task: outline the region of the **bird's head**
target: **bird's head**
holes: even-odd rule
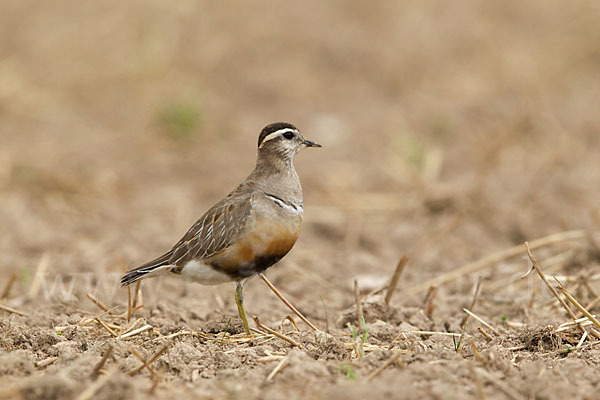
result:
[[[278,157],[284,161],[292,160],[298,152],[307,147],[321,147],[321,145],[310,140],[306,140],[297,128],[291,124],[282,122],[278,122],[267,125],[261,132],[258,141],[258,147],[259,155],[261,154]]]

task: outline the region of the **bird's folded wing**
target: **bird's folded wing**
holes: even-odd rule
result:
[[[252,193],[243,194],[234,192],[212,207],[191,227],[181,240],[175,244],[171,250],[160,257],[136,268],[136,270],[165,265],[173,265],[181,268],[192,259],[199,260],[210,257],[226,249],[240,237],[244,230],[251,211]],[[172,272],[178,272],[176,267]]]

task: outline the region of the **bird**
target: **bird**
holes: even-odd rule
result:
[[[303,149],[321,147],[318,143],[304,138],[299,129],[290,123],[276,122],[266,126],[260,131],[255,168],[242,183],[200,217],[174,246],[164,254],[127,272],[121,279],[122,286],[127,286],[141,279],[169,275],[180,277],[205,285],[213,285],[236,281],[235,300],[246,334],[251,335],[243,301],[243,288],[248,279],[263,272],[283,258],[293,247],[300,234],[303,217],[303,200],[301,183],[293,164],[294,157]]]

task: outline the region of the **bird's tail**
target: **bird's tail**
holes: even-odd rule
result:
[[[141,279],[143,279],[163,275],[171,270],[173,266],[169,264],[170,252],[141,266],[127,272],[121,279],[121,286],[127,286]]]

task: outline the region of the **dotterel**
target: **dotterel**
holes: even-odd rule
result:
[[[126,273],[121,280],[123,287],[141,279],[172,274],[206,285],[213,285],[236,280],[235,299],[246,333],[251,334],[243,303],[243,287],[246,279],[264,271],[285,256],[293,247],[300,233],[303,215],[303,204],[301,183],[293,165],[293,159],[305,147],[322,147],[315,142],[305,139],[296,127],[288,123],[279,122],[268,125],[261,131],[258,141],[258,153],[255,169],[237,188],[207,211],[170,250],[161,256]]]

